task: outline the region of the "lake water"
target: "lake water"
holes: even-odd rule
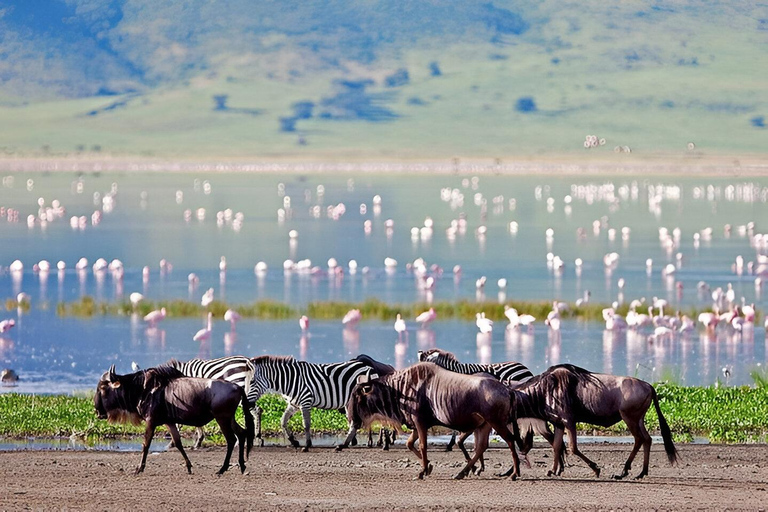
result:
[[[564,321],[560,331],[551,331],[539,318],[531,330],[508,330],[499,322],[490,335],[479,334],[473,322],[439,319],[423,330],[409,318],[407,336],[399,338],[390,322],[362,320],[357,330],[343,330],[341,323],[312,320],[308,334],[302,334],[297,321],[241,320],[234,331],[222,319],[215,319],[211,341],[201,344],[192,340],[204,319],[166,319],[153,330],[138,318],[107,316],[86,319],[56,316],[56,304],[88,295],[104,301],[125,300],[131,292],[141,292],[150,300],[177,298],[199,300],[206,289],[214,288],[216,298],[236,305],[269,298],[298,307],[317,300],[361,301],[369,297],[402,304],[455,300],[561,300],[572,303],[589,292],[592,301],[607,304],[645,298],[644,310],[655,296],[668,301],[670,310],[681,307],[711,308],[711,290],[732,286],[736,303],[754,304],[762,320],[767,305],[763,287],[756,285],[759,256],[767,255],[768,234],[768,178],[654,176],[617,178],[589,177],[340,173],[333,174],[153,173],[74,174],[58,172],[5,175],[0,190],[0,299],[13,299],[22,291],[31,297],[30,311],[4,310],[2,318],[14,319],[17,325],[0,335],[0,363],[21,376],[17,386],[0,388],[3,392],[64,393],[94,388],[99,375],[114,363],[120,373],[129,372],[132,360],[145,368],[173,358],[216,357],[228,354],[289,354],[315,362],[339,361],[363,353],[402,368],[414,362],[419,349],[436,346],[452,351],[465,361],[519,360],[538,373],[554,363],[569,362],[594,370],[693,385],[753,383],[749,373],[766,364],[766,337],[762,321],[740,333],[726,326],[711,335],[701,330],[649,343],[650,330],[611,332],[600,322]],[[432,290],[424,290],[406,265],[420,258],[441,268]],[[122,280],[91,268],[98,258],[122,260],[125,271]],[[318,267],[315,272],[282,270],[286,259]],[[346,268],[342,279],[327,273],[329,257]],[[36,272],[32,267],[42,259],[51,262],[51,272]],[[86,273],[74,270],[80,257],[89,261]],[[21,273],[7,269],[17,258],[25,266]],[[253,267],[262,260],[269,268],[258,276]],[[352,258],[360,265],[354,275],[345,267]],[[200,282],[191,288],[187,276],[194,271]],[[488,284],[479,292],[475,281],[484,275]],[[565,263],[560,271],[547,262],[559,258]],[[172,264],[172,270],[160,272],[162,259]],[[396,259],[397,267],[385,268],[385,258]],[[661,270],[672,263],[675,273],[664,276]],[[228,268],[222,275],[218,263],[225,256]],[[605,266],[605,256],[614,253],[613,265]],[[58,260],[67,264],[63,273],[56,270]],[[507,279],[506,289],[499,289],[498,279]],[[147,265],[150,271],[145,281],[141,270]]]

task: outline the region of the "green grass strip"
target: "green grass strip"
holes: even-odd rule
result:
[[[56,307],[57,314],[62,317],[90,317],[100,315],[129,316],[134,312],[142,317],[151,311],[165,307],[168,318],[186,318],[199,316],[210,310],[215,317],[222,318],[227,309],[234,309],[244,318],[264,320],[281,320],[297,318],[304,313],[317,320],[341,320],[350,309],[360,309],[363,320],[391,321],[399,312],[405,319],[413,318],[431,306],[424,303],[398,304],[388,304],[376,299],[369,299],[361,303],[337,301],[312,302],[300,309],[277,301],[265,300],[243,305],[230,305],[217,300],[204,309],[199,303],[182,300],[158,301],[143,301],[135,308],[128,302],[98,302],[88,295],[76,301],[58,303]],[[539,321],[543,321],[552,309],[552,301],[509,301],[504,304],[489,301],[481,302],[463,300],[453,302],[445,301],[432,304],[439,318],[474,321],[476,313],[483,311],[487,317],[495,321],[504,320],[505,305],[513,307],[521,314],[531,314]],[[560,314],[562,318],[569,318],[603,321],[602,310],[610,306],[605,304],[589,303],[578,307],[574,306]],[[695,319],[702,310],[691,308],[680,313]],[[629,306],[625,304],[616,309],[618,314],[626,315]],[[16,301],[10,300],[6,302],[6,309],[15,309]]]

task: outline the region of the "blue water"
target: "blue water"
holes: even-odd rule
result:
[[[473,322],[439,319],[424,331],[409,318],[407,336],[399,339],[390,322],[363,320],[356,331],[344,331],[340,322],[311,321],[309,333],[303,336],[297,321],[242,320],[232,332],[228,323],[215,318],[211,340],[201,345],[191,339],[204,320],[167,318],[153,330],[140,319],[127,317],[60,318],[55,304],[89,295],[103,301],[126,300],[130,292],[141,292],[150,300],[177,298],[197,300],[211,286],[217,298],[234,305],[269,298],[300,308],[313,300],[361,301],[368,297],[405,304],[452,300],[561,300],[572,303],[589,291],[594,303],[629,302],[634,299],[660,297],[676,307],[711,308],[711,292],[697,291],[701,280],[712,290],[732,284],[737,303],[755,304],[761,319],[767,305],[764,290],[755,284],[758,255],[766,255],[766,245],[755,245],[755,235],[768,232],[768,179],[661,176],[641,178],[340,173],[336,174],[113,174],[27,173],[5,176],[0,191],[0,205],[6,215],[0,222],[0,299],[10,300],[2,318],[15,319],[16,325],[0,337],[0,364],[19,373],[18,385],[0,390],[34,393],[69,393],[94,387],[99,375],[114,362],[120,372],[129,372],[132,360],[145,368],[173,358],[216,357],[228,354],[289,354],[315,362],[337,361],[364,353],[402,368],[416,361],[416,350],[439,345],[467,361],[519,360],[538,372],[555,363],[570,362],[595,370],[692,385],[752,383],[750,371],[762,371],[766,361],[766,335],[761,322],[741,334],[722,326],[714,335],[699,331],[649,343],[650,331],[610,333],[601,322],[564,321],[560,332],[552,332],[538,319],[532,331],[508,330],[500,322],[489,336],[479,335]],[[419,258],[440,267],[429,274],[437,278],[434,290],[424,291],[406,265]],[[120,259],[126,269],[122,279],[90,268],[97,258]],[[310,260],[317,272],[283,271],[284,260]],[[20,291],[30,295],[31,310],[18,312],[11,302]],[[328,274],[326,262],[333,257],[345,268],[343,278]],[[52,213],[43,223],[40,218],[56,199],[66,210],[60,218]],[[45,258],[54,267],[48,274],[35,272],[32,265]],[[547,253],[566,262],[559,272],[548,266]],[[604,255],[615,252],[619,258],[612,268],[604,267]],[[90,261],[86,272],[77,272],[74,265],[82,256]],[[25,265],[21,274],[7,270],[16,258]],[[85,216],[83,228],[70,226],[71,216]],[[259,260],[269,265],[265,275],[253,273]],[[676,264],[674,275],[662,277],[663,266]],[[393,270],[384,269],[387,256],[399,262]],[[354,275],[346,267],[351,258],[360,264]],[[187,281],[191,271],[201,280],[192,288]],[[161,258],[172,264],[171,271],[160,272]],[[483,275],[488,282],[481,292],[474,283]],[[226,257],[227,272],[219,272],[220,257]],[[667,228],[670,238],[661,240],[659,228]],[[55,269],[59,259],[67,264],[63,273]],[[144,265],[151,269],[147,281],[141,277]],[[101,221],[93,226],[92,215],[101,211]],[[498,287],[499,277],[508,280],[505,290]],[[434,223],[431,232],[424,228],[427,217]],[[576,257],[584,260],[580,272],[574,264]],[[199,208],[205,208],[205,219],[197,220]],[[19,212],[7,222],[9,208]],[[745,266],[733,268],[740,255]],[[453,221],[459,228],[449,233]]]

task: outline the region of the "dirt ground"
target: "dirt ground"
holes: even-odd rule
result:
[[[136,452],[74,451],[32,451],[0,452],[0,509],[135,510],[373,509],[388,510],[420,509],[545,510],[762,510],[768,507],[768,445],[678,445],[681,460],[677,467],[670,467],[660,444],[653,444],[649,477],[639,481],[610,479],[622,466],[631,446],[623,444],[584,444],[581,449],[602,467],[601,477],[595,478],[584,463],[571,457],[563,477],[546,477],[551,460],[549,448],[537,445],[531,453],[532,468],[522,468],[522,478],[517,481],[493,476],[512,461],[508,450],[495,447],[486,452],[487,472],[458,482],[451,477],[463,466],[460,452],[445,453],[442,446],[429,447],[434,470],[424,481],[413,480],[420,468],[415,458],[401,444],[386,452],[376,448],[355,447],[338,454],[328,447],[314,448],[307,454],[276,445],[253,449],[245,476],[234,466],[220,478],[214,474],[224,459],[224,447],[211,447],[189,452],[193,465],[193,475],[187,475],[180,454],[173,450],[150,455],[145,472],[139,476],[132,475],[141,455]],[[640,454],[632,473],[638,473],[643,459]]]

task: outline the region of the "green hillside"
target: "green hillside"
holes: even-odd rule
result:
[[[745,2],[601,2],[590,0],[574,3],[378,1],[358,2],[284,2],[133,0],[22,0],[0,3],[0,150],[10,157],[81,155],[137,155],[154,157],[341,158],[376,159],[579,155],[616,157],[614,148],[628,146],[635,155],[761,155],[768,149],[768,6]],[[587,150],[582,147],[588,133],[605,139],[605,145]]]

